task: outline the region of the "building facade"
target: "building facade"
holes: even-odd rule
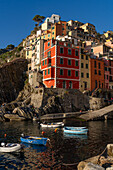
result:
[[[75,46],[75,45],[68,42],[64,42],[55,40],[50,40],[44,43],[44,53],[43,58],[41,62],[41,69],[43,72],[43,82],[46,87],[51,88],[49,87],[60,88],[68,88],[79,89],[79,84],[80,80],[79,73],[80,75],[79,64],[79,60],[80,52],[79,47]]]

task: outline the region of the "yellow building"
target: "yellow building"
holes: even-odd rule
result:
[[[25,40],[23,43],[24,49],[26,52],[26,59],[31,59],[32,57],[32,53],[33,47],[35,44],[37,40],[36,36],[34,33],[33,35],[29,35]]]
[[[89,59],[90,55],[86,52],[85,51],[82,47],[81,49],[80,62],[80,89],[83,93],[84,90],[90,90],[90,81],[89,66]]]
[[[86,32],[95,37],[97,34],[96,29],[95,31],[95,26],[93,24],[87,23],[81,26],[79,27],[85,30],[83,31]]]

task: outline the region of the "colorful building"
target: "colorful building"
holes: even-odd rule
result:
[[[73,44],[69,42],[65,42],[54,40],[50,40],[44,43],[44,49],[43,58],[41,62],[41,69],[43,72],[43,83],[44,83],[46,87],[51,88],[49,87],[60,88],[68,88],[79,89],[79,83],[80,79],[79,74],[79,60],[80,52],[79,47],[78,47]]]
[[[90,54],[86,52],[84,48],[81,48],[80,63],[80,90],[82,91],[86,90],[90,90],[90,81],[89,66],[89,62]]]
[[[89,67],[90,81],[90,91],[91,91],[97,88],[103,88],[105,87],[104,74],[104,60],[101,58],[99,58],[95,56],[91,56],[89,60]]]

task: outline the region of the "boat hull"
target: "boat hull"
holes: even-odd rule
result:
[[[48,138],[37,137],[25,136],[27,137],[23,137],[19,138],[21,139],[21,142],[35,145],[46,145]]]
[[[41,127],[45,127],[46,129],[46,127],[53,128],[59,128],[64,126],[64,123],[60,122],[62,123],[58,122],[60,123],[49,123],[45,124],[41,123],[41,125],[40,123]]]
[[[7,152],[7,153],[11,152],[15,152],[21,149],[21,145],[16,143],[10,143],[6,144],[6,146],[0,147],[0,152]]]
[[[76,127],[65,127],[63,128],[64,132],[64,133],[75,134],[81,135],[82,134],[87,134],[88,130],[89,129],[81,128],[83,129]]]

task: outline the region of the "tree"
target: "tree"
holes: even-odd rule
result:
[[[15,46],[11,44],[7,46],[6,49],[14,49]]]
[[[32,19],[36,22],[38,23],[34,26],[39,27],[39,24],[42,23],[45,18],[44,16],[37,15]]]

